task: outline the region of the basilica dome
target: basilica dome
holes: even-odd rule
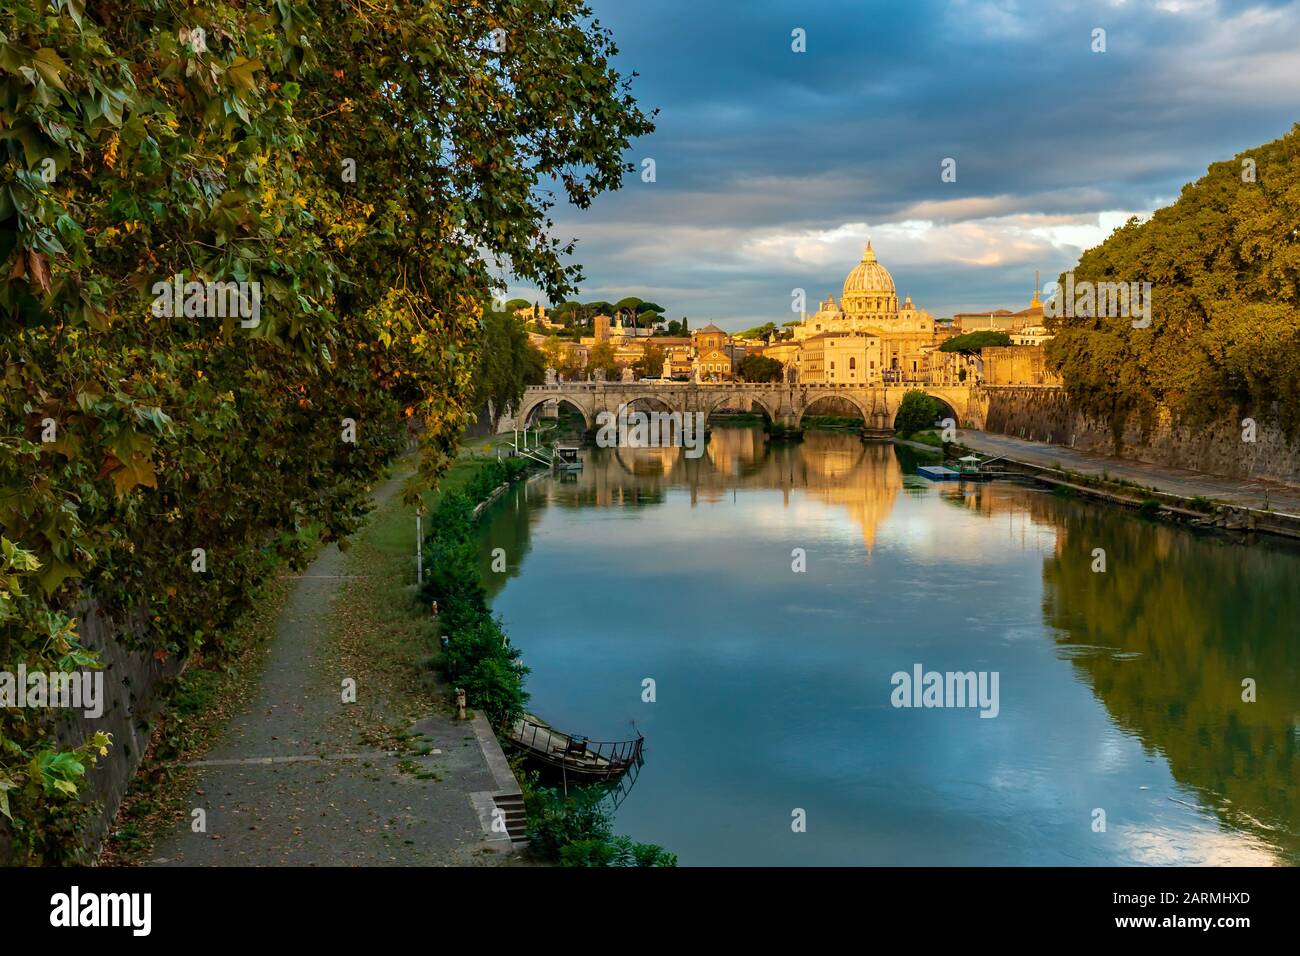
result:
[[[865,315],[873,317],[889,317],[897,314],[898,306],[894,282],[888,270],[877,260],[869,240],[861,261],[853,268],[844,281],[841,304],[844,313],[848,315]]]

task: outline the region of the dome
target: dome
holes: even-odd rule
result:
[[[894,282],[888,270],[877,260],[869,240],[861,260],[846,277],[843,288],[842,307],[846,314],[888,314],[897,312],[897,300]]]
[[[833,295],[828,295],[826,299],[821,302],[816,313],[817,316],[826,316],[839,315],[840,311],[834,299]]]
[[[868,240],[862,259],[846,277],[843,288],[843,297],[848,298],[851,294],[869,293],[877,295],[895,295],[895,286],[891,275],[876,258],[870,242]]]

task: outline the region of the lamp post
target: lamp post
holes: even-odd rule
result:
[[[422,545],[422,519],[424,508],[422,501],[417,505],[416,512],[416,546],[417,568],[417,586],[422,586],[423,580]]]

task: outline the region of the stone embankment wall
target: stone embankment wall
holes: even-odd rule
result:
[[[1300,442],[1289,441],[1272,417],[1256,414],[1255,442],[1244,441],[1241,417],[1223,418],[1203,426],[1190,426],[1174,422],[1168,413],[1159,414],[1149,434],[1144,434],[1138,422],[1130,422],[1117,442],[1108,422],[1090,420],[1074,409],[1063,389],[1039,387],[987,387],[986,431],[1032,440],[1061,444],[1097,453],[1119,456],[1152,464],[1243,478],[1260,478],[1300,485]]]
[[[97,652],[103,667],[102,715],[88,718],[82,710],[66,710],[55,732],[59,742],[68,746],[78,746],[99,730],[112,734],[112,743],[107,756],[99,757],[96,766],[88,771],[82,791],[83,800],[98,803],[101,809],[85,834],[84,848],[91,859],[95,857],[148,746],[158,693],[164,682],[180,673],[182,662],[172,656],[162,661],[147,651],[132,649],[133,625],[117,626],[101,612],[93,599],[75,607],[78,637],[85,648]],[[0,861],[10,860],[9,830],[0,825]]]

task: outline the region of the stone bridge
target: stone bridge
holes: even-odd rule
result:
[[[892,429],[899,405],[907,391],[918,389],[942,402],[941,414],[955,418],[958,427],[983,429],[989,400],[981,387],[913,384],[878,385],[783,383],[570,382],[526,388],[517,416],[503,416],[497,429],[506,433],[530,421],[539,409],[551,402],[568,404],[583,415],[588,431],[598,427],[597,416],[602,410],[616,415],[621,405],[644,411],[666,408],[670,412],[703,412],[706,424],[710,415],[721,406],[751,403],[754,410],[764,411],[773,422],[788,428],[800,428],[805,414],[832,414],[836,405],[824,399],[840,399],[856,407],[868,429]]]

